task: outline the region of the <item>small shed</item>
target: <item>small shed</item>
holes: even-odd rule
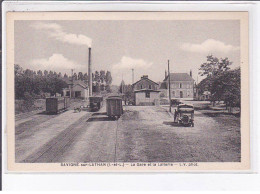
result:
[[[134,91],[135,95],[135,105],[142,106],[152,106],[156,104],[158,104],[159,99],[159,95],[160,91],[156,90],[146,89],[142,89],[144,90],[138,90]]]
[[[81,98],[85,99],[88,98],[88,94],[89,94],[88,90],[88,86],[86,84],[82,83],[77,83],[73,85],[68,86],[70,87],[68,88],[63,89],[63,96],[71,97],[76,98]]]

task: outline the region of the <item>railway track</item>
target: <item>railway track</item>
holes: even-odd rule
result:
[[[43,110],[35,110],[37,111],[33,111],[26,113],[21,113],[17,115],[15,115],[15,121],[17,121],[28,118],[29,117],[33,116],[39,113],[43,112]]]
[[[20,162],[27,163],[40,163],[44,162],[45,163],[49,163],[53,162],[56,158],[60,157],[66,149],[66,147],[69,147],[72,142],[73,142],[74,138],[80,134],[82,130],[81,125],[87,121],[92,115],[92,114],[81,117],[77,122],[76,122],[72,124],[63,131],[57,136],[45,144],[40,148],[23,160]]]

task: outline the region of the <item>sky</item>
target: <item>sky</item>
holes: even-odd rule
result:
[[[111,71],[113,80],[112,84],[119,85],[122,80],[127,84],[132,84],[132,69],[134,69],[134,81],[139,80],[142,75],[148,75],[150,79],[156,82],[163,81],[167,68],[167,61],[170,60],[170,71],[178,73],[188,73],[192,70],[194,81],[203,79],[198,74],[198,70],[201,64],[206,62],[206,55],[211,54],[220,58],[228,57],[233,63],[231,67],[234,68],[240,66],[240,25],[239,20],[227,20],[223,21],[213,20],[209,21],[205,20],[198,21],[194,20],[156,21],[143,20],[133,21],[120,20],[116,21],[109,20],[97,21],[58,21],[54,20],[50,21],[25,21],[19,20],[15,22],[15,64],[21,65],[24,69],[41,70],[52,70],[58,72],[70,74],[72,68],[76,72],[82,71],[83,73],[88,71],[88,48],[91,47],[92,53],[92,71],[99,70]]]

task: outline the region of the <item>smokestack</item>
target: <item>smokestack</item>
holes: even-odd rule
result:
[[[190,70],[190,77],[192,77],[192,70]]]
[[[91,59],[91,48],[89,48],[89,54],[88,63],[88,67],[89,81],[88,79],[89,83],[89,96],[92,96],[92,74]]]
[[[132,69],[132,84],[134,84],[134,69]]]

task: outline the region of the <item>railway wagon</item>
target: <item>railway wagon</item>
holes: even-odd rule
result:
[[[49,98],[46,98],[46,113],[49,114],[57,114],[62,111],[67,110],[67,108],[68,108],[70,104],[69,99],[68,97],[53,97]]]
[[[103,97],[101,96],[97,96],[93,97],[89,97],[89,104],[90,110],[91,112],[100,110],[100,109],[103,105]]]
[[[122,98],[118,96],[111,96],[106,99],[106,112],[108,117],[113,118],[119,118],[123,113],[123,111]]]

